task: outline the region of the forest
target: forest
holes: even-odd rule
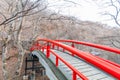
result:
[[[81,20],[73,16],[63,15],[58,12],[49,9],[50,5],[48,1],[46,0],[0,0],[0,80],[17,80],[16,77],[20,77],[21,72],[24,58],[25,58],[25,54],[29,53],[30,51],[29,50],[31,46],[37,38],[46,38],[54,40],[59,39],[66,39],[82,41],[88,42],[105,45],[108,46],[120,49],[120,19],[119,21],[120,13],[120,1],[118,0],[105,0],[109,2],[109,3],[105,2],[105,6],[111,7],[115,10],[115,14],[106,11],[101,15],[106,15],[110,17],[110,19],[114,21],[117,26],[118,27],[112,27],[106,24],[104,24],[100,22],[95,22],[86,20],[86,21]],[[92,48],[83,46],[77,46],[77,48],[83,51],[90,52],[91,54],[98,53],[100,57],[110,60],[119,64],[120,64],[120,55],[107,52],[108,51],[101,51],[97,49]],[[79,5],[76,0],[62,0],[70,4]],[[102,0],[90,0],[96,3],[101,2],[102,4]],[[87,0],[85,0],[86,2],[87,4]],[[52,5],[53,7],[56,5]]]

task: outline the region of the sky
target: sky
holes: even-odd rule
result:
[[[106,11],[109,11],[114,12],[114,11],[113,7],[105,7],[107,6],[103,4],[105,3],[110,0],[102,0],[102,3],[101,0],[67,0],[68,1],[62,0],[48,0],[50,8],[49,6],[49,9],[64,15],[73,16],[81,20],[85,21],[89,21],[98,22],[109,25],[110,26],[116,26],[116,25],[113,20],[112,21],[110,16],[106,16],[102,14]],[[73,3],[71,2],[73,1]]]

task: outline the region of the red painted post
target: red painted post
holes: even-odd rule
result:
[[[58,67],[58,57],[56,55],[56,67]]]
[[[39,42],[36,42],[36,46],[39,47]]]
[[[72,80],[77,80],[77,77],[75,72],[73,70],[73,76]]]
[[[52,44],[52,49],[54,49],[54,44]]]
[[[75,47],[74,44],[73,42],[71,46],[74,48]]]
[[[75,47],[73,42],[71,45],[73,48]],[[74,53],[72,53],[72,56],[74,56]]]
[[[46,57],[49,58],[50,56],[50,46],[48,42],[47,47],[47,52]]]
[[[34,49],[34,47],[31,47],[30,49],[31,53]]]

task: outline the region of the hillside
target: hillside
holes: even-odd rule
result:
[[[39,38],[59,39],[71,39],[88,42],[92,42],[93,43],[105,45],[113,47],[120,48],[120,41],[119,43],[120,37],[119,39],[120,32],[119,28],[114,28],[107,26],[107,25],[95,22],[86,21],[82,21],[77,19],[73,17],[64,16],[59,14],[49,14],[45,12],[42,13],[31,17],[33,17],[33,19],[32,21],[29,17],[25,18],[23,25],[21,37],[22,41],[26,41],[22,43],[24,44],[23,45],[24,49],[29,49],[30,45],[28,42],[31,41],[31,37],[37,33]],[[83,51],[93,53],[91,54],[97,53],[99,57],[100,56],[106,59],[116,62],[120,64],[120,55],[117,55],[113,53],[110,53],[106,51],[102,51],[97,49],[84,46],[76,45],[76,47]],[[13,52],[9,52],[13,54],[7,54],[7,56],[8,60],[7,60],[9,72],[10,73],[13,68],[9,66],[11,66],[11,63],[15,68],[16,64],[16,63],[12,60],[17,59],[16,51]],[[1,77],[0,79],[2,79],[2,71],[0,75]],[[14,75],[15,74],[15,70],[14,72],[10,75]],[[33,31],[35,27],[35,32],[33,32]],[[1,70],[2,69],[1,67],[3,66],[0,66]],[[11,62],[13,61],[14,63]],[[15,54],[13,53],[15,52]]]
[[[49,4],[47,1],[49,0],[14,0],[16,1],[10,0],[0,0],[0,71],[1,69],[0,76],[0,80],[21,80],[24,74],[25,61],[24,61],[26,57],[30,53],[30,48],[38,38],[46,38],[54,40],[59,39],[66,39],[82,41],[105,45],[112,47],[114,47],[120,49],[120,28],[115,27],[111,27],[105,24],[102,24],[98,22],[84,21],[83,20],[81,16],[81,20],[79,17],[79,19],[73,16],[68,16],[62,15],[61,10],[56,13],[55,12],[57,11],[48,8],[54,6],[52,7],[59,6],[55,3],[57,5]],[[119,64],[120,64],[120,55],[119,55],[105,51],[99,50],[94,48],[88,47],[81,45],[76,45],[75,43],[75,47],[85,52],[89,52],[91,54],[110,60]],[[71,3],[71,1],[63,0],[63,1],[68,2],[65,4]],[[72,2],[75,6],[76,3]],[[72,5],[68,7],[72,8]],[[65,43],[68,45],[71,45],[71,43],[69,44]],[[90,10],[85,9],[85,10],[90,11]],[[58,0],[58,2],[62,2],[60,1]],[[59,7],[63,7],[62,5]],[[87,3],[86,6],[88,6]],[[82,13],[82,12],[83,11],[79,12]],[[67,7],[66,5],[65,8]]]
[[[43,19],[41,17],[41,19],[37,25],[38,25],[36,32],[37,33],[40,35],[38,37],[42,38],[57,39],[72,39],[76,40],[90,42],[105,45],[113,47],[120,48],[119,38],[120,32],[119,28],[113,28],[104,24],[98,23],[97,22],[83,21],[77,19],[73,17],[63,16],[59,14],[54,14],[48,15],[48,13],[46,14],[41,13],[36,16],[41,15],[42,15]],[[119,63],[120,56],[115,54],[103,51],[102,52],[93,48],[81,46],[79,46],[80,49],[89,52],[94,52],[99,53],[101,57],[111,60],[115,62]],[[28,34],[27,35],[26,30],[29,32],[32,32],[33,28],[33,27],[30,28],[23,31],[23,35],[25,36],[21,37],[25,40],[25,39],[30,39],[25,37],[30,37],[31,35],[30,33]],[[29,25],[33,25],[28,21]]]

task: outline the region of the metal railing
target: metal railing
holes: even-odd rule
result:
[[[69,42],[73,44],[70,46],[74,46],[74,44],[79,44],[88,46],[100,49],[107,51],[113,52],[119,54],[120,54],[120,49],[114,48],[108,46],[97,44],[86,42],[73,40],[56,40],[54,41],[63,42]]]
[[[46,53],[46,57],[49,58],[51,53],[52,54],[56,57],[55,61],[56,59],[55,63],[56,61],[56,67],[58,67],[59,63],[59,59],[61,61],[66,65],[73,71],[72,80],[77,80],[77,75],[83,80],[88,80],[88,78],[86,77],[75,68],[69,63],[66,61],[52,50],[50,48],[50,44],[49,46],[50,42],[50,41],[47,40],[48,44],[44,46],[45,45],[42,45],[38,44],[39,43],[37,40],[37,45],[35,43],[30,50],[32,51],[35,50],[41,50],[44,54],[44,50],[45,48],[47,52]],[[40,40],[39,39],[39,41],[40,41]],[[45,39],[45,41],[46,41],[46,40]]]
[[[87,46],[92,47],[103,50],[115,53],[120,54],[120,49],[114,48],[108,46],[97,44],[86,42],[73,40],[54,40],[60,42],[65,42],[72,43],[71,46],[75,48],[75,44],[79,44]],[[98,57],[98,58],[107,62],[116,66],[120,68],[120,64],[118,64],[109,60],[108,60]],[[97,56],[96,55],[96,57],[97,57]]]
[[[39,39],[35,42],[39,43],[39,41],[43,41],[48,43],[49,45],[50,43],[49,47],[48,45],[46,47],[46,44],[44,48],[46,48],[47,52],[46,57],[49,58],[50,54],[50,47],[52,44],[52,48],[54,48],[54,46],[57,46],[62,48],[72,53],[75,53],[73,54],[83,59],[97,67],[101,69],[115,77],[115,78],[120,79],[120,68],[106,61],[96,57],[96,56],[90,54],[79,50],[75,48],[73,48],[74,46],[72,43],[72,47],[61,43],[59,42],[61,41],[59,40],[55,41],[54,40],[44,39]],[[73,75],[73,80],[76,80],[76,75],[80,76],[83,80],[89,80],[85,77],[83,76],[85,75],[83,75],[73,67],[72,70],[73,70],[73,74],[72,77]],[[67,63],[67,61],[66,61],[63,59],[62,59],[56,54],[52,51],[51,52],[52,53],[57,56],[56,59],[56,67],[58,64],[58,59],[62,61],[63,62]],[[31,46],[35,49],[32,50],[37,49],[42,49],[39,44],[37,47],[36,45],[34,46],[35,45]],[[111,51],[114,52],[114,51],[118,53],[120,51],[117,49],[115,50],[111,48]],[[102,47],[98,46],[102,49],[103,48],[105,50],[109,50],[108,48],[110,47],[105,48],[107,47],[104,47],[100,46]],[[71,66],[73,66],[69,64],[65,64],[70,67]],[[66,42],[71,42],[74,40],[70,41],[70,40]],[[63,41],[64,43],[64,40],[61,40],[62,43]],[[94,46],[91,45],[93,48],[95,45]],[[57,41],[58,41],[59,41],[58,43]],[[88,45],[87,43],[86,45]],[[74,42],[75,44],[75,41]],[[90,44],[89,45],[90,47]]]

